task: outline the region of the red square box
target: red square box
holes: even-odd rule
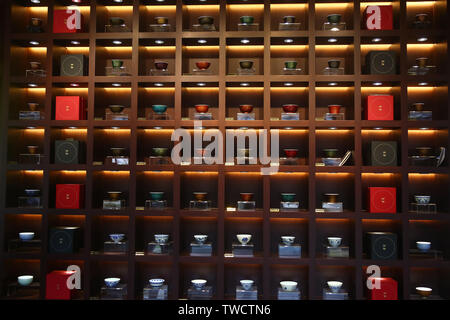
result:
[[[86,107],[85,98],[78,96],[57,96],[55,106],[55,120],[86,120]]]
[[[82,32],[82,28],[84,19],[81,13],[74,10],[69,10],[63,9],[65,10],[54,10],[53,27],[53,33],[77,33]]]
[[[393,30],[393,12],[392,5],[370,5],[365,8],[364,15],[364,25],[366,29],[371,30]]]
[[[74,274],[74,271],[62,271],[58,270],[50,272],[46,276],[46,299],[57,300],[70,300],[72,297],[72,292],[75,290],[72,290],[68,287],[67,282],[68,278]]]
[[[391,95],[367,95],[367,99],[366,120],[394,120],[394,97]]]
[[[84,185],[78,184],[56,184],[56,199],[55,208],[60,209],[80,209],[83,207],[84,197]]]
[[[368,299],[371,300],[398,300],[398,285],[397,281],[391,278],[374,278],[374,280],[378,280],[380,285],[380,288],[374,288],[370,290],[368,290]]]
[[[369,187],[369,213],[396,213],[396,187]]]

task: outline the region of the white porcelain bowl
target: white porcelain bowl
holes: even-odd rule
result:
[[[23,286],[28,286],[32,283],[34,278],[33,275],[21,275],[23,276],[18,276],[17,280],[20,285]]]
[[[35,235],[35,233],[33,232],[20,232],[19,235],[20,240],[24,241],[28,241],[33,240],[33,239]]]
[[[296,290],[298,283],[294,281],[281,281],[280,284],[281,288],[285,291],[292,291]]]
[[[125,237],[125,234],[109,234],[110,239],[114,242],[117,243],[121,242]]]
[[[254,282],[253,280],[240,280],[240,282],[241,286],[245,289],[243,290],[249,290],[251,289]]]
[[[430,250],[431,246],[431,242],[425,241],[417,241],[416,244],[417,248],[422,251],[426,251]]]
[[[338,293],[341,288],[343,284],[342,282],[338,281],[327,281],[327,284],[330,289],[333,293]]]
[[[197,242],[202,244],[203,243],[207,240],[208,236],[209,235],[205,235],[197,234],[199,235],[194,235],[194,238]]]
[[[169,237],[169,235],[167,234],[155,234],[154,237],[155,241],[159,244],[164,244],[168,241]]]
[[[239,242],[244,245],[250,242],[251,241],[252,235],[248,234],[237,234],[236,236]]]
[[[207,280],[203,279],[193,279],[195,280],[191,280],[191,284],[198,290],[202,289],[206,284],[207,282]]]
[[[431,197],[427,195],[416,195],[414,196],[416,203],[421,204],[428,204],[430,201]]]
[[[284,244],[288,246],[293,244],[295,239],[295,236],[282,236],[281,239]]]
[[[152,287],[160,287],[164,284],[165,280],[160,278],[156,278],[152,279],[149,279],[149,282]]]
[[[329,245],[336,248],[337,247],[341,245],[342,239],[341,237],[327,237]]]
[[[104,281],[106,286],[111,288],[115,287],[119,284],[120,280],[120,278],[112,277],[108,278],[105,278]]]

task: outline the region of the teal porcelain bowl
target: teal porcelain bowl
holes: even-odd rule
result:
[[[164,195],[164,192],[150,192],[151,201],[152,200],[162,200]]]
[[[166,156],[168,152],[168,148],[154,147],[156,148],[152,148],[153,155],[156,156],[163,157],[161,156]]]
[[[281,193],[281,198],[283,202],[291,202],[295,201],[296,194],[294,193]]]
[[[243,24],[253,24],[254,20],[254,17],[252,16],[241,16],[240,18],[240,22]]]
[[[161,114],[165,112],[166,112],[167,108],[167,105],[152,105],[152,110],[156,113]]]

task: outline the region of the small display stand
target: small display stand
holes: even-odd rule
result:
[[[297,288],[293,291],[286,291],[279,287],[278,290],[278,294],[277,296],[278,300],[301,300],[301,293],[299,289]]]
[[[279,159],[279,164],[282,165],[299,165],[299,158],[297,157],[282,157],[280,158]]]
[[[348,292],[346,292],[342,289],[341,288],[339,292],[333,292],[329,289],[327,288],[323,290],[323,300],[348,300]]]
[[[254,68],[244,68],[246,69],[238,67],[237,72],[238,75],[255,75],[255,71],[256,72]]]
[[[149,165],[167,165],[171,164],[171,162],[170,157],[166,156],[151,156],[147,158],[146,159],[146,164]]]
[[[165,200],[146,200],[145,203],[145,208],[148,209],[163,209],[167,208],[167,201]]]
[[[211,300],[213,296],[213,290],[212,286],[206,286],[200,289],[193,286],[192,286],[188,288],[187,296],[189,300]]]
[[[40,196],[19,196],[18,199],[18,207],[21,208],[40,208],[42,207],[41,198]]]
[[[300,120],[300,116],[299,113],[281,113],[281,120]]]
[[[28,154],[22,153],[24,154],[19,154],[18,160],[19,164],[31,164],[40,165],[43,161],[45,156],[42,154]]]
[[[12,239],[8,241],[8,252],[25,253],[39,253],[41,250],[42,244],[41,240],[37,239],[30,240],[26,241],[24,241],[20,239]]]
[[[132,75],[130,74],[125,66],[121,66],[123,67],[105,67],[105,72],[106,76],[128,76]]]
[[[428,259],[443,260],[443,252],[439,250],[431,250],[431,249],[426,251],[417,249],[410,249],[409,252],[409,258],[412,259]]]
[[[283,243],[278,244],[278,254],[280,258],[301,258],[301,245],[299,244],[295,244],[287,245]]]
[[[127,156],[107,156],[105,160],[105,164],[108,165],[128,165],[129,163],[129,157]]]
[[[244,24],[246,23],[239,23],[238,26],[238,31],[258,31],[259,25],[258,23]]]
[[[125,200],[114,200],[106,199],[108,200],[103,200],[103,209],[106,210],[121,210],[125,208],[126,206]]]
[[[129,245],[127,240],[126,240],[118,242],[109,241],[105,241],[104,244],[104,253],[107,254],[124,254],[127,252],[128,252]]]
[[[211,75],[213,74],[211,69],[199,69],[195,68],[192,70],[192,74],[195,75]]]
[[[417,294],[411,294],[410,296],[410,300],[444,300],[443,298],[438,295],[433,295],[433,294],[427,297],[422,297],[421,295]]]
[[[343,203],[341,202],[322,202],[322,210],[323,208],[325,212],[343,212]]]
[[[105,32],[110,32],[108,33],[115,32],[131,32],[131,29],[125,24],[121,24],[123,25],[105,25]]]
[[[253,157],[241,156],[239,156],[235,158],[235,164],[250,164],[257,163],[257,158]],[[242,163],[238,163],[238,159],[241,158],[241,162],[243,159],[243,162]]]
[[[171,28],[171,25],[169,24],[150,24],[149,27],[151,32],[170,32]]]
[[[155,112],[148,114],[148,120],[170,120],[170,117],[168,113],[153,113]]]
[[[323,120],[345,120],[345,114],[343,113],[326,113]]]
[[[279,23],[279,31],[296,31],[300,30],[301,23]]]
[[[233,243],[232,246],[232,253],[234,257],[253,257],[254,255],[254,245],[252,244],[247,244]]]
[[[125,113],[116,113],[106,112],[105,115],[105,120],[129,120],[129,115]]]
[[[21,285],[17,282],[13,282],[8,285],[7,290],[7,299],[28,300],[35,299],[39,299],[40,295],[40,283],[38,282],[34,282],[27,286],[23,286]]]
[[[194,24],[192,27],[192,31],[197,31],[201,32],[208,31],[216,31],[215,25],[213,24],[202,24],[204,25],[198,24]]]
[[[194,116],[194,120],[213,120],[213,118],[212,113],[195,113]]]
[[[190,247],[191,253],[190,251],[190,256],[212,256],[212,244],[211,242],[201,243],[196,242],[192,242],[190,243]]]
[[[349,247],[347,246],[332,247],[332,246],[325,245],[324,247],[325,251],[325,257],[330,258],[349,258]]]
[[[437,164],[437,157],[435,156],[411,156],[410,155],[409,160],[411,166],[436,166]]]
[[[237,120],[255,120],[255,113],[242,113],[238,112],[237,115]]]
[[[189,209],[198,210],[210,210],[212,207],[212,202],[209,200],[191,200],[189,203]]]
[[[411,213],[422,214],[435,214],[437,211],[436,207],[437,208],[436,204],[432,203],[424,204],[414,203],[410,203],[410,211]]]
[[[420,67],[416,65],[408,69],[408,75],[426,75],[431,73],[435,73],[436,69],[436,66],[432,66]]]
[[[44,115],[44,113],[40,111],[19,111],[19,120],[40,120],[45,118]]]
[[[168,255],[172,253],[172,250],[173,242],[169,242],[161,244],[160,244],[156,242],[149,242],[147,245],[147,249],[146,253],[150,255]]]
[[[245,290],[242,286],[238,285],[237,287],[236,285],[236,300],[258,300],[258,291],[256,286],[252,286],[249,290]]]
[[[298,75],[302,74],[302,69],[300,68],[283,68],[283,74],[286,75]]]
[[[26,72],[25,76],[27,77],[31,77],[42,78],[46,77],[46,71],[43,69],[27,69]]]
[[[169,69],[150,69],[150,75],[153,76],[169,76],[170,74],[168,70]]]
[[[31,33],[40,33],[44,32],[43,28],[39,26],[35,26],[31,25],[27,27],[27,31]]]
[[[335,68],[325,67],[323,70],[323,75],[344,75],[344,68]]]
[[[344,22],[335,23],[325,22],[323,25],[323,30],[328,31],[341,31],[346,30],[346,23]]]
[[[150,285],[147,285],[147,286],[143,288],[143,300],[167,300],[168,298],[168,285],[163,285],[159,287],[154,287]]]
[[[127,284],[118,284],[117,286],[113,287],[102,286],[101,288],[100,295],[100,300],[126,300],[127,298]]]
[[[256,202],[254,201],[237,201],[237,210],[240,211],[252,211],[256,209]]]
[[[299,207],[299,202],[293,202],[281,201],[280,204],[280,211],[287,211],[298,210],[300,206]]]
[[[408,120],[432,120],[432,111],[409,111]]]

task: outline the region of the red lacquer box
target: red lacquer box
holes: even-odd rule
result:
[[[84,20],[83,17],[79,11],[69,10],[70,11],[63,9],[65,10],[54,10],[53,27],[53,33],[77,33],[82,32],[82,28]]]
[[[391,278],[374,278],[378,280],[379,280],[380,288],[374,288],[370,290],[368,290],[368,299],[371,300],[398,300],[398,286],[397,281]]]
[[[365,8],[364,15],[364,24],[366,29],[371,30],[393,30],[393,11],[391,5],[370,5]]]
[[[56,199],[55,208],[60,209],[79,209],[83,208],[84,198],[84,185],[78,184],[56,184]]]
[[[58,271],[53,271],[47,274],[46,279],[46,299],[59,300],[70,300],[72,297],[72,292],[75,290],[72,290],[68,287],[67,282],[68,278],[74,274],[74,271],[62,271],[56,270]]]
[[[55,120],[86,120],[86,103],[84,98],[79,96],[56,96],[55,115]]]
[[[366,120],[394,120],[394,97],[391,95],[369,95],[367,99]]]
[[[369,187],[369,213],[396,213],[396,187]]]

